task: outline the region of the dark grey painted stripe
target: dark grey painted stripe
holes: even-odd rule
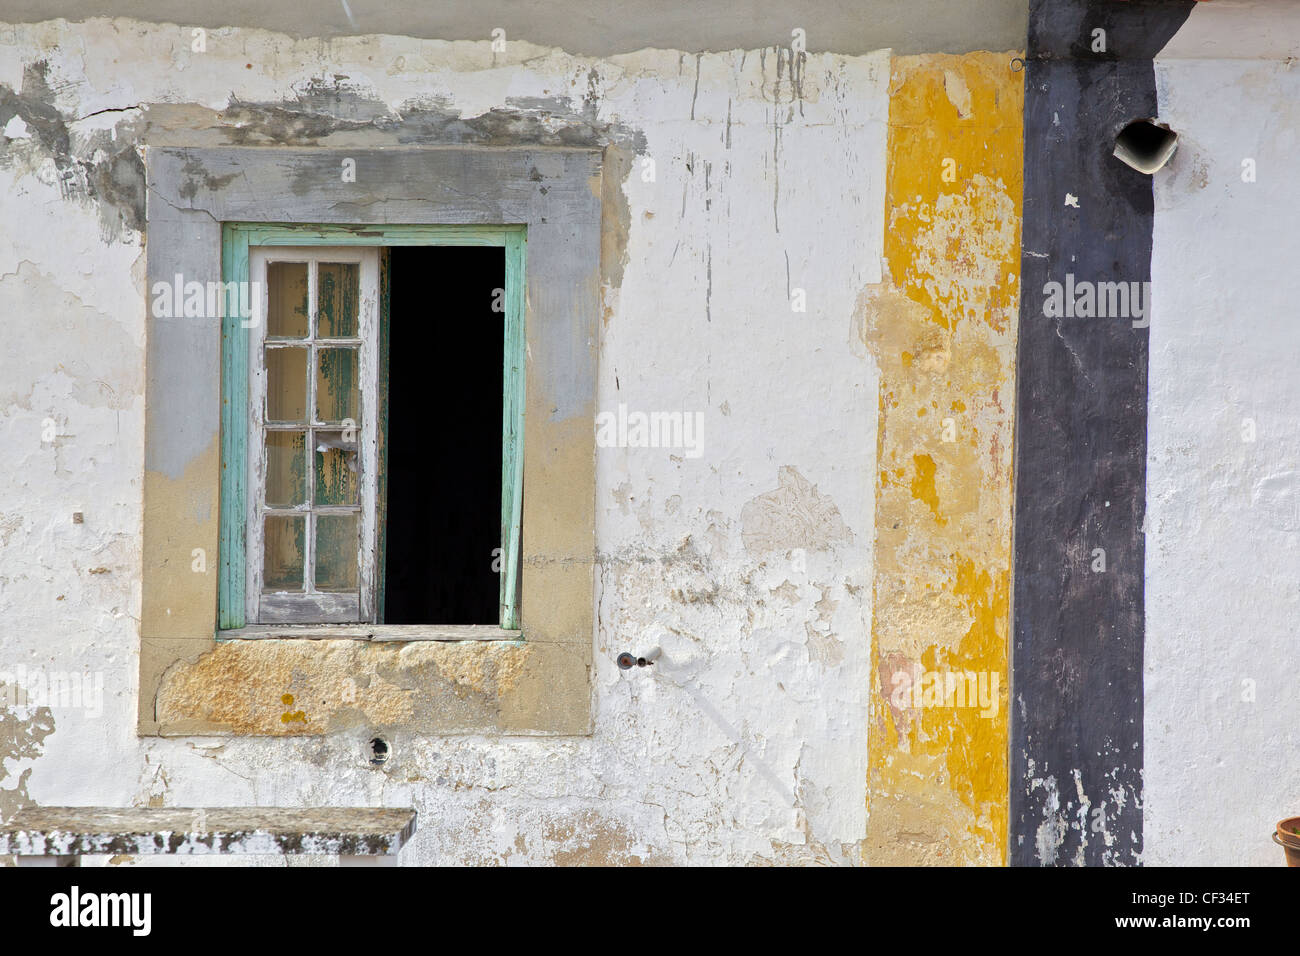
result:
[[[1153,221],[1152,181],[1112,157],[1114,134],[1130,120],[1157,115],[1153,58],[1189,15],[1193,2],[1088,3],[1083,0],[1035,0],[1031,6],[1026,79],[1022,298],[1018,351],[1017,442],[1012,687],[1010,859],[1014,865],[1060,864],[1121,865],[1138,863],[1142,840],[1144,545],[1148,332],[1127,318],[1046,318],[1043,289],[1048,281],[1149,282]],[[1093,53],[1093,29],[1105,29],[1107,52]],[[1094,549],[1105,549],[1105,572],[1094,570]],[[1067,193],[1077,198],[1078,209],[1066,205]]]

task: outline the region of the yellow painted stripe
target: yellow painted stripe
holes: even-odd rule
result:
[[[1002,864],[1006,861],[1009,604],[1011,559],[1015,328],[1018,313],[1023,135],[1023,74],[1010,71],[1011,53],[898,57],[892,63],[884,281],[864,297],[863,337],[879,364],[881,379],[878,443],[880,483],[877,492],[867,862],[878,864]],[[960,678],[961,696],[946,697],[948,673]],[[975,700],[966,699],[967,671],[975,675]],[[919,677],[921,694],[908,684]]]

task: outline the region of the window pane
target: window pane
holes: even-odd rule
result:
[[[345,442],[343,432],[317,431],[315,439],[315,472],[316,478],[315,503],[319,505],[354,505],[358,503],[358,445],[357,441]]]
[[[358,404],[358,373],[357,350],[353,348],[323,348],[318,351],[317,371],[316,420],[324,422],[341,422],[345,419],[359,421]]]
[[[268,301],[267,336],[272,337],[304,338],[308,333],[308,268],[306,263],[270,262],[267,267]]]
[[[305,515],[266,515],[264,525],[264,570],[263,591],[302,591],[305,559]]]
[[[304,348],[266,348],[267,389],[267,420],[277,422],[305,422],[307,401],[307,360],[308,350]]]
[[[355,263],[321,263],[318,268],[318,329],[317,336],[327,338],[356,336],[359,299],[359,265]]]
[[[305,446],[306,432],[266,432],[266,505],[271,506],[293,506],[305,503],[306,495]]]
[[[355,590],[358,586],[357,561],[359,544],[357,514],[317,514],[316,549],[316,586],[318,590]]]

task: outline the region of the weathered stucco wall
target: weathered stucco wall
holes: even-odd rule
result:
[[[1195,10],[1155,64],[1161,118],[1180,134],[1178,152],[1155,180],[1148,473],[1144,816],[1144,862],[1161,865],[1282,865],[1283,855],[1268,837],[1279,820],[1300,812],[1296,683],[1300,665],[1295,623],[1300,596],[1294,575],[1300,538],[1300,380],[1294,364],[1300,337],[1294,318],[1295,211],[1300,205],[1300,185],[1293,172],[1300,120],[1300,78],[1290,61],[1300,48],[1300,12],[1282,5],[1256,9],[1246,28],[1234,30],[1212,4]],[[1207,60],[1206,54],[1249,58]]]
[[[408,852],[413,862],[859,861],[866,830],[868,647],[879,380],[862,337],[862,298],[881,278],[889,58],[770,50],[693,55],[658,50],[597,60],[517,43],[419,41],[388,36],[306,41],[254,30],[210,30],[200,53],[188,28],[99,20],[0,28],[0,219],[13,224],[0,237],[0,295],[17,317],[1,383],[4,435],[16,453],[0,478],[0,610],[7,622],[0,671],[56,672],[102,680],[102,706],[7,707],[0,753],[5,813],[22,803],[133,805],[416,805],[422,828]],[[583,144],[604,148],[620,227],[607,232],[598,408],[703,413],[703,449],[599,448],[592,736],[555,738],[390,735],[394,756],[380,769],[369,765],[366,726],[297,739],[136,737],[142,548],[145,316],[141,144],[163,145]],[[257,727],[281,722],[295,678],[287,658],[276,659],[288,685],[238,716]],[[656,667],[619,672],[613,656],[658,643],[665,651]],[[202,620],[212,608],[176,606],[171,614]]]

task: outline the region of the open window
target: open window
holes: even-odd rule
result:
[[[221,626],[251,637],[266,627],[338,625],[338,636],[354,634],[347,625],[517,628],[523,376],[522,231],[508,228],[472,231],[473,244],[463,245],[466,231],[425,227],[418,237],[376,230],[357,244],[354,230],[291,227],[227,227],[226,289],[247,288],[248,315],[232,308],[224,323],[223,585],[219,596]]]

